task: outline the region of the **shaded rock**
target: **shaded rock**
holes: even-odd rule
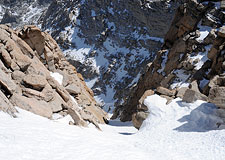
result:
[[[135,128],[139,129],[141,126],[144,120],[148,117],[149,113],[147,112],[139,111],[141,112],[134,113],[132,116],[132,122]]]
[[[224,26],[220,28],[218,32],[218,36],[225,38],[225,26]]]
[[[182,99],[183,99],[185,93],[188,88],[189,87],[183,87],[178,89],[176,97],[178,97]]]
[[[212,88],[211,88],[209,92],[209,102],[214,103],[217,107],[225,109],[225,87],[222,87],[216,86]]]
[[[200,93],[200,92],[195,91],[191,89],[187,89],[185,92],[185,93],[183,97],[183,101],[187,102],[188,103],[192,103],[196,101],[196,100],[200,100],[207,101],[208,99],[206,95],[205,97],[205,95]]]

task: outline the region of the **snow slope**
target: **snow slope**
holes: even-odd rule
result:
[[[69,117],[59,120],[52,121],[19,109],[18,118],[14,119],[0,111],[0,159],[9,160],[13,159],[20,160],[50,160],[62,160],[60,159],[70,160],[74,159],[81,160],[92,159],[121,160],[125,159],[130,160],[142,160],[146,159],[157,160],[209,160],[223,160],[225,156],[225,130],[218,130],[225,128],[222,124],[218,129],[216,123],[223,121],[217,115],[215,106],[201,101],[197,101],[192,104],[183,103],[178,98],[168,105],[166,105],[166,100],[156,95],[154,95],[146,98],[145,103],[151,110],[150,116],[145,121],[139,132],[128,123],[123,123],[116,121],[110,121],[109,125],[101,125],[102,131],[98,131],[92,125],[87,128],[80,128],[76,126],[67,125]]]

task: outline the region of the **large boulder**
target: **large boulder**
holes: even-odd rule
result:
[[[139,111],[141,112],[137,112],[132,115],[132,122],[135,128],[139,129],[141,126],[144,120],[148,117],[149,113],[147,112]]]
[[[184,96],[183,97],[183,101],[187,102],[188,103],[192,103],[196,101],[196,100],[200,100],[207,101],[208,100],[207,95],[206,97],[203,93],[202,95],[201,93],[196,91],[192,89],[187,89],[185,92]]]
[[[209,96],[209,102],[214,103],[217,107],[225,109],[225,85],[224,87],[220,87],[216,86],[218,87],[214,87],[210,89]]]

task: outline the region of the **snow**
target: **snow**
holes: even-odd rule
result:
[[[162,58],[163,60],[161,64],[161,69],[156,70],[158,71],[156,72],[161,73],[163,72],[163,74],[165,73],[162,71],[164,71],[166,64],[168,57],[167,59],[168,54],[168,50],[167,52],[163,54]]]
[[[217,127],[217,123],[223,122],[217,115],[216,111],[216,107],[212,104],[207,103],[203,101],[197,101],[192,104],[185,103],[178,99],[173,100],[169,105],[166,105],[166,100],[157,95],[154,95],[146,98],[144,102],[148,107],[150,111],[150,115],[144,122],[140,130],[136,135],[137,136],[142,139],[145,139],[149,142],[143,143],[142,147],[147,153],[151,152],[152,153],[149,159],[169,159],[196,160],[200,159],[209,160],[215,159],[220,160],[224,159],[225,155],[224,148],[225,150],[225,130],[219,130]],[[224,124],[220,129],[225,128]]]
[[[174,81],[172,85],[171,83],[171,89],[173,89],[177,87],[180,88],[184,87],[188,87],[189,85],[189,83],[187,81],[190,75],[187,75],[183,69],[179,69],[181,70],[175,70],[174,73],[176,76],[175,80]]]
[[[208,36],[209,32],[210,31],[200,31],[200,38],[199,36],[196,40],[200,42],[201,42]]]
[[[63,75],[59,74],[61,73],[55,72],[56,73],[50,72],[50,75],[61,85],[62,85],[63,79]]]
[[[18,118],[13,118],[5,113],[0,112],[0,159],[11,160],[9,159],[24,160],[59,160],[63,159],[70,160],[74,159],[81,160],[91,159],[94,160],[102,159],[113,160],[141,160],[145,159],[162,160],[197,160],[201,159],[208,160],[223,160],[225,156],[225,125],[221,125],[219,129],[216,123],[222,123],[222,119],[217,116],[216,107],[212,104],[207,103],[203,101],[197,101],[194,103],[185,103],[178,99],[173,100],[169,105],[166,105],[166,100],[157,95],[153,95],[146,98],[144,102],[148,107],[150,111],[150,115],[144,122],[139,131],[132,127],[130,122],[123,123],[116,120],[109,122],[109,125],[100,125],[102,131],[97,130],[91,125],[87,128],[82,128],[68,124],[72,117],[67,116],[62,119],[52,120],[47,119],[18,108],[19,113],[17,114]]]
[[[198,60],[198,63],[194,64],[196,70],[199,70],[208,59],[207,55],[208,53],[208,52],[212,46],[213,45],[207,45],[209,46],[205,46],[205,52],[200,52],[196,55],[191,54],[191,56],[189,56],[189,59],[192,59],[193,63],[195,60]]]
[[[99,78],[95,78],[93,79],[89,80],[91,79],[85,80],[86,85],[90,88],[92,88],[98,79]]]

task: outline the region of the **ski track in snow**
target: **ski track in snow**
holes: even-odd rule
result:
[[[217,117],[215,111],[216,109],[214,105],[201,101],[197,101],[192,104],[181,102],[180,99],[176,99],[166,106],[166,100],[156,95],[154,95],[146,98],[145,103],[151,111],[149,116],[144,122],[139,132],[133,127],[130,122],[126,123],[119,122],[118,120],[110,121],[109,125],[101,125],[102,132],[97,130],[91,125],[87,128],[82,128],[68,125],[66,118],[52,121],[20,109],[19,108],[18,118],[13,118],[0,111],[0,159],[9,160],[15,159],[18,160],[63,160],[61,159],[70,160],[74,159],[83,160],[88,160],[86,159],[97,160],[101,159],[112,160],[170,160],[223,160],[225,156],[225,130],[218,130],[216,126],[216,122],[221,122],[221,119]]]

